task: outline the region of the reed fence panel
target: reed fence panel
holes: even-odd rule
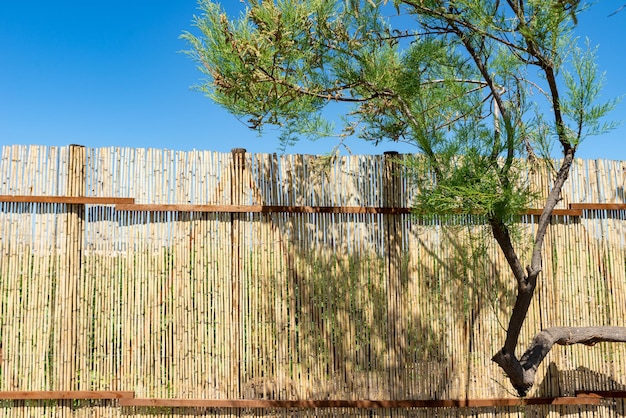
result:
[[[508,382],[490,358],[500,346],[514,293],[508,268],[485,227],[473,217],[458,217],[450,222],[403,213],[227,212],[140,209],[140,205],[248,205],[297,207],[410,207],[415,191],[397,155],[328,157],[119,148],[4,146],[0,158],[0,195],[110,197],[134,198],[137,206],[95,204],[0,202],[0,391],[132,391],[137,398],[179,399],[358,400],[428,400],[512,397]],[[520,341],[524,347],[540,328],[563,325],[625,325],[626,285],[626,210],[582,210],[582,216],[554,216],[546,241],[544,271]],[[537,405],[472,408],[282,409],[122,406],[115,400],[0,400],[2,416],[292,416],[510,416],[541,415],[613,416],[624,413],[622,400],[605,401],[599,406]],[[626,345],[600,344],[594,347],[556,347],[542,364],[532,397],[573,396],[579,390],[626,390]],[[626,162],[576,160],[559,209],[572,203],[625,203]],[[526,214],[520,218],[517,244],[527,253],[537,217]],[[548,182],[546,172],[538,166],[527,174],[537,187]]]

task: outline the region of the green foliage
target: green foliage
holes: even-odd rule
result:
[[[515,161],[515,171],[511,170],[507,178],[508,182],[503,182],[499,172],[499,167],[472,150],[465,155],[455,158],[449,158],[444,162],[440,160],[439,166],[445,168],[440,176],[435,176],[428,160],[420,157],[412,158],[409,163],[414,171],[414,176],[420,192],[415,199],[417,213],[421,216],[453,216],[460,213],[479,215],[483,221],[489,217],[510,221],[516,218],[522,209],[529,207],[536,196],[529,188],[528,184],[520,175],[524,161]]]
[[[261,130],[269,124],[278,127],[285,143],[308,137],[357,135],[368,141],[406,141],[414,144],[422,156],[409,160],[420,190],[415,202],[420,211],[474,213],[504,221],[528,206],[533,198],[521,173],[526,159],[534,161],[536,154],[546,156],[553,144],[574,150],[584,138],[609,130],[613,125],[602,120],[616,102],[598,103],[602,78],[597,75],[594,53],[582,51],[570,35],[578,13],[587,6],[578,1],[553,1],[499,2],[491,0],[302,0],[251,0],[239,18],[229,18],[217,1],[199,0],[203,14],[193,20],[200,34],[184,33],[183,38],[190,44],[189,54],[208,77],[198,88],[238,117],[246,119],[251,128]],[[324,108],[333,103],[344,103],[343,125],[335,128],[335,120],[326,120]]]
[[[585,50],[578,47],[572,48],[571,71],[565,71],[563,75],[568,95],[562,104],[563,113],[571,120],[572,129],[568,133],[568,137],[572,146],[577,147],[581,141],[587,137],[602,134],[614,128],[617,124],[611,121],[607,122],[602,120],[617,104],[616,98],[600,104],[596,102],[604,85],[604,74],[598,74],[596,59],[597,48],[591,48],[589,40],[587,40]]]

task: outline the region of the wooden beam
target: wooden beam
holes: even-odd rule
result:
[[[268,205],[205,205],[183,204],[119,204],[114,207],[118,211],[167,211],[190,212],[234,213],[332,213],[363,214],[407,214],[411,212],[411,208],[362,207],[358,206],[290,206]]]
[[[205,205],[183,204],[119,204],[114,207],[118,211],[131,211],[198,212],[221,213],[311,213],[352,214],[411,214],[412,208],[353,206],[289,206],[267,205]],[[555,216],[582,216],[582,210],[578,209],[555,209],[552,214]],[[540,216],[543,209],[528,209],[523,214]]]
[[[135,198],[103,197],[84,197],[62,196],[37,196],[15,195],[0,195],[0,202],[34,203],[55,203],[78,204],[91,204],[102,205],[125,204],[131,204],[135,202]]]
[[[216,213],[309,213],[364,214],[410,214],[413,209],[405,207],[341,206],[296,206],[274,205],[225,205],[181,204],[135,204],[135,198],[105,197],[41,196],[13,195],[0,195],[0,202],[33,203],[55,203],[76,204],[115,205],[115,210],[122,211],[203,212]],[[614,203],[570,203],[568,209],[554,209],[552,215],[557,216],[582,216],[582,210],[626,210],[626,204]],[[537,216],[541,215],[542,209],[528,209],[521,215],[530,215]]]
[[[602,390],[588,390],[590,391],[584,390],[586,391],[576,391],[576,396],[596,396],[604,398],[626,398],[626,391],[622,390],[610,390],[606,391]]]
[[[582,216],[582,210],[574,208],[568,209],[554,209],[552,212],[552,216]],[[528,209],[522,213],[523,215],[527,215],[540,216],[543,210],[544,209]]]
[[[152,212],[198,212],[221,213],[257,213],[262,212],[263,206],[257,205],[207,205],[185,204],[119,204],[114,206],[116,211],[129,211]]]
[[[366,409],[389,408],[430,408],[453,407],[499,407],[529,405],[598,405],[603,397],[626,397],[626,391],[600,391],[578,392],[576,397],[531,398],[468,399],[420,400],[238,400],[181,399],[135,398],[134,392],[130,391],[0,391],[0,400],[56,400],[79,399],[119,399],[119,406],[153,407],[204,407],[227,408],[299,408],[304,409],[327,408],[349,408]]]
[[[626,204],[610,203],[571,203],[569,205],[570,209],[585,210],[626,210]]]
[[[130,391],[0,391],[0,399],[7,400],[54,400],[77,399],[115,399],[134,398],[134,392]]]
[[[499,407],[530,405],[598,405],[603,397],[595,395],[583,395],[574,397],[536,398],[521,398],[438,400],[214,400],[192,399],[162,399],[148,398],[120,399],[119,406],[149,407],[202,407],[225,408],[297,408],[304,409],[327,408],[355,408],[359,409],[400,408],[431,408],[454,407]]]

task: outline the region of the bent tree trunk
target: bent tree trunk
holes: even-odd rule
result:
[[[562,164],[556,176],[554,184],[547,197],[544,208],[538,222],[530,265],[524,269],[517,255],[507,228],[502,219],[492,218],[489,221],[493,234],[505,257],[517,282],[517,297],[510,317],[504,345],[492,358],[504,371],[520,396],[525,396],[533,385],[538,367],[554,344],[565,345],[581,344],[593,345],[599,342],[626,342],[626,328],[598,326],[584,327],[558,327],[546,329],[537,334],[524,354],[518,359],[515,355],[521,330],[529,309],[542,265],[542,248],[552,212],[561,198],[562,187],[568,177],[570,168],[574,158],[575,150],[566,145]]]
[[[581,344],[592,346],[599,342],[626,342],[626,327],[600,326],[596,327],[560,327],[548,328],[537,334],[528,348],[519,360],[515,357],[514,353],[509,353],[501,350],[491,359],[503,369],[520,396],[525,396],[529,389],[533,386],[537,369],[554,344],[565,345]]]

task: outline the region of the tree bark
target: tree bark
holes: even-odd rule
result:
[[[528,348],[519,360],[511,353],[501,350],[492,358],[506,373],[520,396],[525,396],[529,389],[533,386],[537,369],[554,344],[565,345],[581,344],[592,346],[599,342],[626,342],[626,327],[599,326],[591,327],[555,327],[545,329],[537,334]]]
[[[551,218],[552,212],[560,200],[562,187],[569,175],[570,168],[575,154],[575,149],[571,148],[566,151],[560,168],[556,176],[554,184],[548,195],[537,227],[530,264],[524,270],[511,241],[506,225],[501,219],[493,218],[489,220],[493,234],[508,262],[517,282],[517,297],[509,321],[505,342],[501,350],[493,357],[493,361],[500,365],[507,375],[520,396],[524,396],[533,385],[536,370],[529,370],[515,355],[520,333],[532,301],[537,283],[538,276],[542,269],[542,257],[541,253],[545,237]]]

